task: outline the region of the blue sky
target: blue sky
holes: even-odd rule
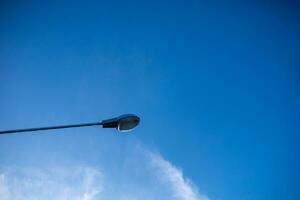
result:
[[[140,125],[131,135],[119,135],[113,130],[105,130],[95,127],[24,134],[0,135],[0,199],[76,199],[80,200],[113,199],[148,199],[209,200],[296,199],[299,195],[299,76],[300,34],[298,4],[291,1],[285,2],[262,3],[258,1],[241,2],[237,1],[172,1],[51,1],[45,2],[33,1],[2,1],[0,5],[0,130],[40,126],[92,122],[126,113],[135,113],[143,119]]]

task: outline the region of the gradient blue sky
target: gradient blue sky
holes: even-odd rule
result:
[[[300,166],[299,161],[299,100],[300,30],[299,5],[290,1],[262,3],[258,1],[164,1],[0,1],[0,130],[95,121],[125,113],[135,113],[142,117],[142,122],[132,135],[118,135],[114,130],[105,130],[95,127],[26,134],[0,135],[0,195],[6,195],[6,199],[23,199],[16,194],[25,194],[32,199],[141,199],[189,199],[232,200],[295,199],[299,197]],[[90,191],[90,198],[81,197],[80,189],[93,187],[82,192]],[[59,184],[63,188],[71,188],[68,194],[54,186]],[[27,179],[34,181],[29,188],[25,187]],[[50,197],[45,191],[40,188],[49,188]],[[97,191],[99,184],[104,189]]]

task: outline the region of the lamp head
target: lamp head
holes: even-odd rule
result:
[[[122,132],[126,132],[130,131],[138,125],[140,121],[140,119],[138,116],[131,114],[126,114],[118,117],[106,120],[103,120],[102,123],[103,128],[115,128],[119,131]]]

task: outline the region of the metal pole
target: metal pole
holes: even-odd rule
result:
[[[99,122],[95,123],[87,123],[83,124],[67,125],[56,126],[42,127],[36,128],[20,129],[12,130],[0,131],[0,134],[6,134],[22,132],[28,132],[44,130],[61,129],[69,128],[82,127],[87,126],[91,126],[102,125],[102,122]]]

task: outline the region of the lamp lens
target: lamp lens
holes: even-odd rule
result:
[[[139,118],[135,116],[129,116],[119,120],[118,129],[120,131],[124,132],[129,131],[138,125],[139,121]]]

